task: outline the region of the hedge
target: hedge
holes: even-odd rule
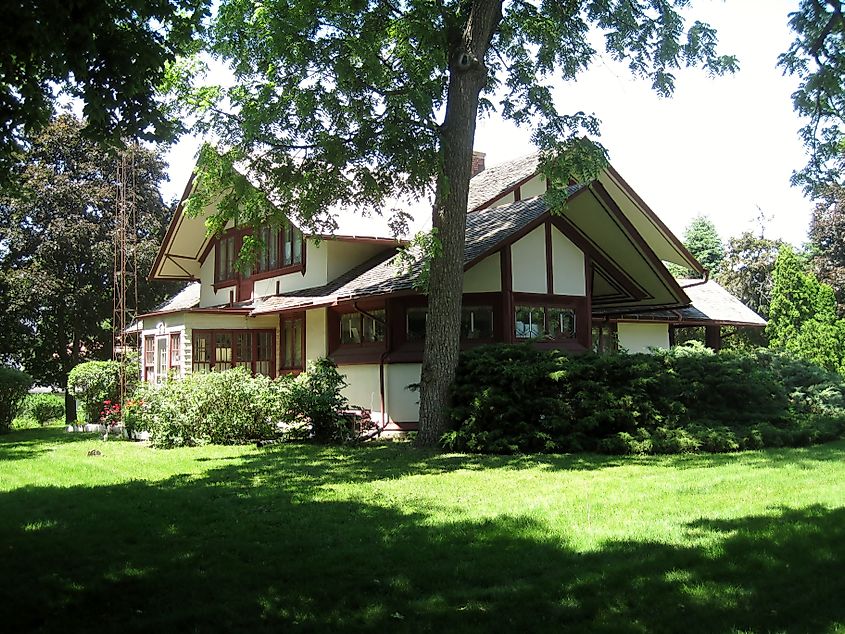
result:
[[[446,448],[491,453],[596,451],[610,453],[671,453],[705,451],[719,452],[750,448],[803,445],[835,439],[845,434],[845,385],[841,376],[787,355],[766,350],[712,352],[706,349],[681,347],[653,354],[573,355],[541,350],[525,344],[483,346],[462,354],[452,392],[452,417],[457,429],[442,437]]]
[[[6,433],[10,431],[12,422],[20,411],[25,398],[33,382],[31,376],[15,368],[0,366],[0,433]]]

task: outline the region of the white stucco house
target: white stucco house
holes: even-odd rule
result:
[[[334,235],[309,235],[291,223],[282,229],[261,228],[267,248],[249,272],[239,272],[234,265],[242,240],[252,228],[230,226],[220,235],[207,235],[203,215],[189,218],[178,205],[151,272],[151,279],[190,281],[185,290],[155,311],[140,317],[142,378],[153,382],[173,371],[179,375],[242,366],[270,376],[300,371],[313,359],[330,356],[348,379],[347,397],[394,430],[415,430],[418,417],[417,394],[407,388],[420,380],[427,298],[413,287],[417,270],[397,266],[397,250],[410,236],[395,237],[384,219],[339,212]],[[712,281],[674,279],[663,262],[672,262],[703,273],[701,265],[611,166],[592,182],[570,186],[568,207],[551,214],[542,197],[547,188],[535,155],[484,169],[483,154],[476,153],[469,199],[463,283],[462,346],[469,347],[489,342],[524,342],[574,351],[621,349],[633,352],[669,347],[676,326],[705,326],[709,345],[719,346],[718,330],[724,325],[763,326],[766,322]],[[182,203],[192,191],[189,181]]]

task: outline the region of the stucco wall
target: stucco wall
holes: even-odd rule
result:
[[[519,240],[511,246],[512,256],[512,287],[515,292],[542,293],[547,293],[546,268],[545,227],[541,225]]]
[[[338,366],[338,370],[345,376],[348,385],[342,392],[349,401],[350,405],[359,406],[371,410],[374,419],[380,420],[381,408],[380,401],[379,364],[368,364],[366,365],[348,365]]]
[[[327,309],[322,308],[306,311],[305,315],[306,321],[305,325],[306,329],[305,338],[305,352],[306,364],[328,354],[327,333]]]
[[[495,292],[501,291],[501,279],[500,256],[498,252],[484,259],[468,270],[464,273],[463,292],[468,293]]]
[[[513,202],[514,202],[515,198],[513,193],[509,193],[496,200],[487,207],[490,208],[497,207],[499,206]]]
[[[385,366],[386,374],[386,406],[391,421],[398,422],[417,422],[419,418],[419,392],[407,389],[407,385],[419,383],[421,372],[421,364],[417,363],[393,364]]]
[[[582,296],[586,295],[585,259],[582,251],[556,228],[552,227],[553,281],[553,289],[555,294]]]
[[[378,253],[391,247],[387,245],[375,243],[353,242],[342,240],[327,240],[323,242],[327,250],[327,281],[331,281],[373,257]]]
[[[521,199],[525,200],[545,193],[547,188],[546,183],[545,176],[541,174],[538,174],[520,187]]]
[[[631,323],[619,322],[618,327],[618,343],[620,348],[630,353],[648,352],[650,348],[665,349],[669,348],[669,337],[668,324],[640,323]]]

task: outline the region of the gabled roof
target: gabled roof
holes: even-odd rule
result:
[[[713,324],[758,327],[765,327],[767,322],[724,288],[713,280],[706,281],[690,279],[678,280],[691,300],[691,306],[671,310],[637,311],[628,313],[608,314],[609,317],[622,320],[655,321],[667,321],[675,325],[699,326]]]
[[[539,165],[540,153],[535,153],[486,168],[471,178],[467,209],[471,212],[487,205],[512,188],[537,174]]]

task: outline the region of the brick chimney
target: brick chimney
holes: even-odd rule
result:
[[[471,177],[472,177],[485,170],[485,161],[486,153],[477,151],[473,151],[472,157],[471,172]]]

